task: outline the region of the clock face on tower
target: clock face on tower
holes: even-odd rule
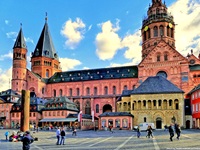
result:
[[[190,64],[195,64],[195,60],[193,59],[191,59],[190,62]]]

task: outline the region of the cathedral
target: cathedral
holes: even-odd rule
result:
[[[97,117],[105,112],[128,112],[134,115],[134,124],[145,122],[154,122],[158,128],[162,128],[165,124],[169,124],[171,120],[179,122],[182,126],[186,126],[186,121],[192,122],[191,116],[186,116],[184,112],[185,101],[189,101],[187,94],[196,86],[200,83],[200,79],[198,75],[200,72],[200,59],[195,56],[191,49],[191,54],[184,56],[179,53],[176,48],[175,35],[175,20],[168,12],[167,6],[160,0],[152,0],[152,4],[148,7],[147,16],[142,22],[141,32],[142,38],[142,60],[138,65],[118,67],[103,68],[69,71],[63,72],[60,66],[59,57],[53,43],[48,25],[47,18],[45,19],[45,23],[36,46],[31,56],[31,70],[27,68],[27,53],[28,51],[24,37],[23,32],[21,27],[13,47],[12,90],[16,91],[19,93],[23,90],[29,90],[36,93],[37,97],[48,99],[49,98],[65,96],[77,105],[78,110],[85,114],[91,114],[94,110],[94,115]],[[171,88],[166,91],[165,88]]]

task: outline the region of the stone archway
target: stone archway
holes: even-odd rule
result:
[[[162,118],[158,117],[157,119],[156,117],[156,129],[162,129]]]
[[[186,123],[186,129],[190,129],[190,120],[187,120]]]
[[[103,113],[106,112],[112,112],[112,106],[108,104],[107,104],[103,106]]]

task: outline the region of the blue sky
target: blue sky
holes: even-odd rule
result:
[[[0,46],[0,91],[10,88],[9,81],[12,75],[12,50],[15,40],[20,28],[20,23],[22,23],[22,27],[28,50],[28,68],[30,68],[30,60],[31,52],[33,52],[38,40],[45,22],[46,11],[48,18],[48,23],[53,42],[59,57],[63,71],[99,68],[128,65],[137,65],[141,60],[141,35],[140,30],[143,19],[146,15],[147,10],[151,0],[82,0],[61,0],[57,1],[49,0],[30,0],[26,1],[22,0],[0,0]],[[169,9],[168,10],[174,17],[175,23],[177,24],[175,34],[177,50],[185,57],[191,48],[197,56],[200,49],[200,0],[164,0]]]

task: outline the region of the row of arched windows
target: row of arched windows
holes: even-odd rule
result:
[[[160,27],[159,25],[159,29],[157,26],[154,26],[153,31],[153,37],[157,37],[160,36],[161,37],[165,35],[164,28],[164,27],[162,24]],[[143,37],[144,41],[150,38],[151,38],[151,29],[150,28],[146,31],[144,31]],[[173,38],[174,38],[174,29],[169,27],[168,25],[167,28],[167,36]]]
[[[74,89],[70,88],[69,89],[68,95],[71,96],[80,96],[80,88],[76,88],[76,92],[74,95],[73,90]],[[59,89],[59,93],[57,96],[56,89],[53,90],[53,95],[54,97],[59,96],[63,96],[63,90],[61,89]],[[91,92],[91,88],[90,87],[86,87],[85,95],[89,96],[90,95],[92,94]],[[104,90],[103,94],[105,95],[108,95],[109,94],[109,90],[108,86],[106,86],[105,85]],[[98,93],[98,89],[99,88],[95,87],[94,86],[93,91],[93,95],[100,95],[99,91]],[[118,87],[114,86],[112,88],[112,94],[115,94],[113,95],[117,94],[117,88]],[[128,90],[128,86],[126,85],[124,85],[123,90]],[[135,89],[135,85],[134,84],[132,88]]]

